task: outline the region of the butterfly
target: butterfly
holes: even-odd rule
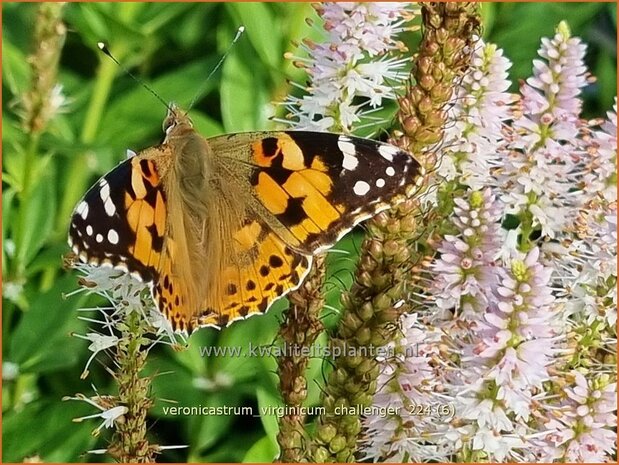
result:
[[[319,132],[295,131],[254,132],[224,135],[206,139],[195,130],[188,116],[172,103],[163,124],[165,136],[162,144],[145,149],[122,162],[99,180],[76,206],[70,222],[68,243],[81,262],[120,269],[149,284],[156,305],[177,332],[189,333],[203,326],[224,327],[236,320],[267,310],[275,300],[300,286],[311,267],[313,256],[327,250],[356,225],[414,194],[420,181],[421,166],[410,154],[391,145],[353,136]]]

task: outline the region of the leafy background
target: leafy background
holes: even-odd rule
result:
[[[77,288],[76,276],[62,269],[62,255],[69,250],[64,242],[71,210],[92,182],[123,158],[127,147],[137,150],[159,142],[165,107],[95,48],[98,41],[105,40],[116,57],[165,99],[172,99],[185,107],[196,97],[191,115],[198,129],[206,136],[227,132],[274,128],[271,116],[285,116],[285,108],[273,104],[294,90],[289,81],[306,83],[306,75],[282,56],[287,51],[296,51],[292,43],[307,37],[320,40],[320,28],[306,24],[306,17],[319,21],[309,3],[72,3],[65,6],[64,17],[68,30],[58,75],[66,100],[62,111],[51,120],[37,148],[35,163],[26,170],[24,154],[30,141],[19,124],[20,97],[30,86],[28,55],[32,50],[33,29],[37,4],[3,3],[3,108],[2,276],[3,280],[2,346],[3,362],[3,462],[15,462],[38,454],[45,462],[100,460],[100,456],[84,455],[85,450],[106,447],[106,434],[97,439],[90,434],[96,423],[73,423],[71,418],[94,413],[86,404],[61,402],[61,397],[79,392],[91,395],[93,385],[103,395],[114,390],[104,366],[112,363],[104,355],[92,365],[89,379],[79,379],[89,354],[86,341],[70,336],[70,332],[87,333],[86,323],[77,319],[76,309],[103,303],[81,295],[63,297]],[[219,332],[207,328],[192,336],[189,349],[179,353],[161,345],[151,352],[149,368],[154,377],[153,394],[158,399],[149,423],[152,439],[162,445],[188,444],[189,448],[165,451],[161,461],[271,461],[276,449],[277,418],[273,416],[165,416],[163,406],[254,406],[280,405],[274,357],[201,357],[199,346],[243,346],[273,343],[284,302],[266,316],[250,319]],[[601,116],[611,106],[616,90],[616,4],[605,3],[485,3],[483,9],[485,39],[497,43],[514,63],[511,76],[514,82],[527,77],[541,37],[550,36],[559,20],[567,19],[574,33],[589,43],[588,65],[599,81],[585,89],[585,117]],[[329,255],[328,309],[324,312],[327,327],[336,323],[339,291],[350,284],[355,255],[362,233],[356,230],[337,247],[350,253]],[[317,359],[310,365],[308,405],[317,405],[325,368]],[[205,81],[241,24],[247,29],[217,73]],[[25,181],[35,186],[26,196],[22,189]],[[407,39],[412,50],[418,37],[412,33]]]

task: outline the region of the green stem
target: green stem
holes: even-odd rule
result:
[[[16,249],[11,268],[11,279],[20,280],[23,276],[26,266],[25,260],[27,252],[24,248],[27,245],[19,239],[25,237],[24,232],[28,226],[28,202],[30,195],[32,186],[36,184],[36,179],[33,180],[33,174],[39,146],[40,136],[38,132],[33,132],[29,134],[28,145],[24,155],[23,171],[21,187],[19,194],[20,207],[18,210],[17,220],[14,237]]]

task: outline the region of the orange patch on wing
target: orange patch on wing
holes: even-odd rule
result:
[[[312,219],[306,218],[300,223],[289,227],[290,232],[301,241],[305,241],[310,233],[320,233],[321,230]]]
[[[151,209],[148,205],[143,202],[139,201],[134,201],[127,206],[127,211],[126,215],[128,224],[132,231],[137,232],[143,219],[142,214],[142,208],[145,204],[145,207]]]
[[[312,162],[311,169],[323,172],[327,172],[328,168],[318,156],[315,156]]]
[[[136,232],[136,237],[134,250],[133,254],[135,259],[144,264],[153,263],[150,261],[150,257],[152,250],[152,237],[146,226],[153,223],[145,216],[141,216],[140,220],[141,222]],[[151,208],[150,219],[152,220],[152,210]],[[144,206],[143,211],[148,207]]]
[[[171,324],[174,330],[189,331],[193,330],[192,312],[185,303],[185,299],[181,292],[182,285],[175,277],[172,267],[174,256],[175,245],[172,239],[167,238],[165,251],[160,256],[159,262],[160,266],[159,270],[160,274],[158,282],[154,286],[153,293],[159,309]]]
[[[281,152],[283,152],[282,166],[287,169],[294,171],[298,171],[306,168],[303,153],[299,146],[287,135],[283,135],[278,138],[278,147]]]
[[[310,170],[304,170],[299,173],[313,186],[324,196],[329,195],[332,189],[333,184],[331,178],[326,174],[318,171]]]
[[[267,173],[261,172],[258,178],[258,182],[255,187],[257,195],[260,200],[269,211],[274,214],[280,214],[284,212],[288,204],[289,195],[283,190],[281,186],[274,181]]]
[[[262,228],[258,222],[255,221],[247,225],[242,228],[234,234],[234,238],[237,242],[240,247],[239,253],[250,249],[257,241]]]
[[[259,166],[263,167],[267,167],[271,166],[271,159],[273,155],[267,156],[264,152],[263,147],[262,140],[258,140],[251,145],[251,154],[252,152],[254,162]]]
[[[166,205],[162,195],[159,190],[157,193],[155,209],[154,216],[154,221],[156,228],[157,234],[162,237],[165,231],[166,218],[167,216]]]
[[[332,206],[323,196],[313,196],[312,197],[308,197],[304,200],[302,205],[304,210],[314,223],[322,230],[326,230],[332,222],[340,217],[339,213]]]
[[[139,160],[136,156],[132,161],[133,168],[131,171],[131,185],[136,195],[136,199],[143,199],[147,194],[147,190],[144,181],[144,177],[142,171],[139,166]]]

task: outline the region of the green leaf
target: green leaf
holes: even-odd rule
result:
[[[497,11],[496,20],[493,31],[487,39],[496,43],[505,50],[505,54],[514,64],[509,76],[513,82],[528,77],[531,73],[532,68],[531,61],[536,58],[541,38],[554,36],[555,28],[561,20],[567,20],[572,30],[573,35],[579,35],[594,15],[604,7],[604,3],[535,3],[504,3],[496,5]],[[527,18],[516,22],[514,18]]]
[[[274,394],[274,392],[261,386],[259,386],[256,391],[260,418],[265,431],[268,437],[277,445],[277,435],[279,431],[279,418],[282,416],[277,413],[278,408],[285,407],[280,396]]]
[[[233,424],[238,418],[232,414],[225,414],[226,410],[219,410],[223,413],[208,414],[192,416],[189,418],[188,427],[191,449],[197,452],[209,448],[228,435]],[[223,409],[232,409],[241,405],[240,397],[230,392],[225,393],[210,393],[198,405],[206,408],[211,407]]]
[[[161,32],[168,32],[160,30],[170,28],[176,30],[175,24],[180,20],[184,22],[184,27],[180,30],[185,30],[189,28],[188,23],[192,18],[196,17],[200,20],[204,20],[204,16],[208,15],[216,5],[206,3],[200,5],[200,11],[201,15],[197,15],[196,5],[189,3],[181,2],[177,3],[154,3],[150,4],[148,9],[146,9],[141,17],[141,23],[140,27],[141,31],[147,35],[155,35]],[[189,13],[185,18],[181,16]]]
[[[138,3],[134,5],[119,4],[110,10],[105,3],[83,3],[68,6],[65,17],[72,27],[77,30],[85,43],[94,48],[98,41],[104,41],[110,48],[112,52],[122,44],[140,45],[146,37],[139,29],[140,22],[135,20],[139,12],[144,7]]]
[[[94,408],[86,405],[70,405],[59,400],[52,401],[38,401],[27,404],[18,412],[3,413],[3,463],[11,462],[16,463],[21,462],[28,457],[37,457],[43,462],[54,462],[58,463],[75,462],[83,460],[83,453],[94,445],[95,440],[90,433],[98,424],[94,422],[103,420],[91,420],[85,423],[76,423],[71,420],[76,417],[94,413]]]
[[[191,119],[193,122],[195,129],[205,138],[221,135],[224,131],[221,123],[208,116],[201,113],[196,110],[190,112]]]
[[[16,195],[15,191],[11,188],[3,189],[2,196],[2,245],[3,243],[2,252],[2,263],[3,277],[6,276],[7,266],[7,239],[9,224],[9,218],[11,218],[14,211],[14,202]]]
[[[21,372],[36,372],[40,373],[57,370],[77,364],[79,354],[84,342],[70,336],[71,332],[81,330],[85,325],[77,319],[76,310],[84,300],[85,295],[69,297],[65,300],[61,297],[78,288],[75,276],[68,274],[60,278],[50,290],[34,298],[28,311],[24,313],[22,318],[11,335],[9,352],[5,356],[8,361],[18,364]]]
[[[223,65],[222,80],[220,91],[222,119],[226,132],[236,132],[260,130],[266,127],[264,110],[268,103],[268,99],[264,82],[261,78],[261,71],[254,67],[260,65],[253,60],[242,57],[233,52],[228,57]],[[252,70],[251,64],[255,65]]]
[[[57,268],[60,263],[62,263],[63,257],[69,250],[67,243],[63,241],[62,243],[55,243],[48,248],[41,250],[39,254],[37,254],[31,262],[26,270],[26,276],[34,278],[38,273],[52,268]]]
[[[54,225],[54,215],[56,211],[56,185],[53,171],[46,171],[45,167],[52,166],[49,157],[39,158],[39,165],[32,171],[31,180],[34,184],[33,189],[20,201],[20,220],[16,222],[13,236],[16,246],[16,260],[24,267],[31,261],[45,243]],[[38,173],[44,173],[41,177]]]
[[[2,69],[3,85],[6,86],[12,95],[22,95],[27,89],[30,82],[30,69],[25,55],[9,41],[3,41],[2,46]]]
[[[257,441],[252,446],[247,452],[243,459],[243,463],[270,463],[274,462],[279,453],[279,448],[276,443],[273,442],[270,437],[266,436]]]
[[[225,5],[231,11],[233,16],[238,19],[239,25],[245,26],[245,34],[263,62],[270,67],[277,68],[282,59],[281,41],[282,33],[279,27],[280,21],[275,22],[268,4],[259,2],[249,2],[245,3],[231,2]]]
[[[617,94],[617,88],[616,84],[617,80],[617,67],[616,60],[605,54],[599,56],[595,70],[595,73],[598,79],[596,84],[599,88],[599,100],[604,107],[610,109],[614,102],[614,98]]]
[[[215,373],[223,372],[233,377],[236,383],[253,379],[262,367],[260,355],[254,356],[250,353],[249,343],[254,347],[261,346],[270,346],[276,337],[278,324],[275,313],[270,312],[266,315],[257,315],[243,321],[236,323],[222,331],[218,344],[219,348],[229,348],[225,355],[217,356],[212,359],[212,368]]]
[[[167,111],[165,107],[152,96],[141,86],[135,86],[129,91],[117,96],[108,107],[102,119],[101,128],[97,137],[97,144],[117,147],[124,152],[124,148],[140,149],[144,147],[145,139],[152,138],[151,144],[161,139],[162,132],[161,125]],[[173,97],[173,101],[188,104],[193,98],[211,69],[215,66],[216,59],[211,57],[206,59],[201,59],[176,69],[153,81],[151,85],[154,90],[164,98]],[[212,80],[208,86],[203,89],[205,93],[214,88],[215,84]],[[205,122],[206,117],[201,119],[201,124]],[[212,123],[209,127],[214,128],[216,123]]]
[[[192,374],[188,369],[180,364],[168,353],[163,355],[151,356],[144,370],[144,374],[148,376],[153,376],[152,386],[154,398],[158,399],[150,414],[169,419],[176,419],[167,415],[165,407],[199,405],[202,401],[204,396],[204,392],[197,389],[194,382],[197,377]]]
[[[359,252],[363,238],[363,235],[360,230],[355,230],[344,237],[334,248],[330,250],[327,256],[327,279],[324,287],[325,293],[325,300],[327,309],[324,311],[323,322],[327,328],[334,328],[339,320],[339,315],[341,307],[340,301],[342,292],[349,289],[352,284],[355,271],[357,265]]]

